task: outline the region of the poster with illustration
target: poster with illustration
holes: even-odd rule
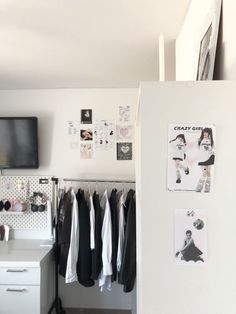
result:
[[[132,143],[124,142],[120,143],[117,143],[117,160],[132,160]]]
[[[207,219],[206,214],[204,210],[186,209],[175,209],[175,245],[174,256],[176,264],[183,265],[204,265],[207,260]]]
[[[117,141],[123,141],[132,140],[132,125],[117,125],[116,128],[116,135]]]
[[[81,112],[81,124],[92,124],[92,109],[82,109]]]
[[[93,155],[93,147],[92,143],[88,143],[84,142],[82,143],[80,143],[80,158],[83,159],[92,159]]]
[[[108,120],[97,120],[95,124],[94,131],[94,137],[95,149],[106,150],[112,149],[114,146],[115,130],[115,126],[113,122]]]
[[[130,110],[130,106],[128,105],[120,105],[119,108],[119,122],[121,122],[125,123],[130,122],[131,113]]]
[[[168,191],[194,191],[200,193],[208,193],[212,191],[213,180],[215,159],[216,129],[214,125],[205,125],[175,124],[169,124],[168,145]]]

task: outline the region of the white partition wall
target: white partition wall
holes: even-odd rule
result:
[[[141,84],[140,105],[138,116],[137,190],[138,254],[138,314],[236,314],[236,308],[236,197],[236,142],[235,138],[236,130],[236,82],[198,82],[192,83],[184,82],[146,83]],[[210,193],[182,192],[167,192],[167,165],[168,123],[215,124],[217,137],[216,146],[215,179],[214,190]],[[175,264],[174,249],[174,212],[176,208],[202,209],[206,212],[208,220],[207,240],[208,250],[208,259],[206,264],[200,267],[195,265],[180,266]]]

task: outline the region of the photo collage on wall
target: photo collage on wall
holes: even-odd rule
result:
[[[80,159],[93,159],[95,151],[109,151],[113,150],[116,151],[116,160],[132,160],[133,156],[133,150],[132,135],[133,127],[131,121],[131,109],[129,105],[120,105],[118,108],[118,118],[117,125],[114,120],[103,119],[94,121],[94,113],[92,109],[81,109],[80,114],[80,120],[72,120],[68,121],[68,132],[70,147],[70,149],[80,149]]]
[[[116,144],[117,156],[117,160],[132,160],[133,156],[132,134],[133,130],[131,123],[131,116],[130,107],[129,105],[125,105],[123,106],[119,106],[119,124],[117,124],[116,129],[116,138],[117,142]]]
[[[208,193],[212,191],[214,175],[215,152],[216,134],[216,129],[214,125],[200,125],[178,124],[169,124],[168,145],[168,191],[194,191],[200,193]]]

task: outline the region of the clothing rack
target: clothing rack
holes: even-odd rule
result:
[[[60,179],[65,182],[72,182],[93,183],[106,183],[127,184],[135,184],[135,181],[129,180],[113,180],[91,179],[84,179],[68,178],[64,178],[52,177],[51,179],[54,183],[54,197],[56,197],[56,202],[55,200],[54,205],[55,213],[56,213],[54,222],[55,232],[55,241],[54,245],[55,255],[55,298],[53,303],[51,307],[48,312],[48,314],[52,314],[55,308],[56,314],[65,314],[65,310],[64,312],[62,305],[62,302],[59,296],[58,287],[59,287],[58,282],[58,268],[59,256],[58,251],[59,253],[58,246],[59,246],[58,239],[58,219],[57,215],[58,201],[57,203],[58,187],[59,181]]]

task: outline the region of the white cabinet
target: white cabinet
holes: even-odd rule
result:
[[[54,281],[53,274],[53,253],[51,248],[42,249],[40,246],[39,241],[26,241],[13,240],[8,243],[0,243],[0,314],[17,314],[21,313],[28,314],[46,314],[48,311],[53,301],[54,288],[53,290]],[[20,245],[21,242],[22,248]]]

